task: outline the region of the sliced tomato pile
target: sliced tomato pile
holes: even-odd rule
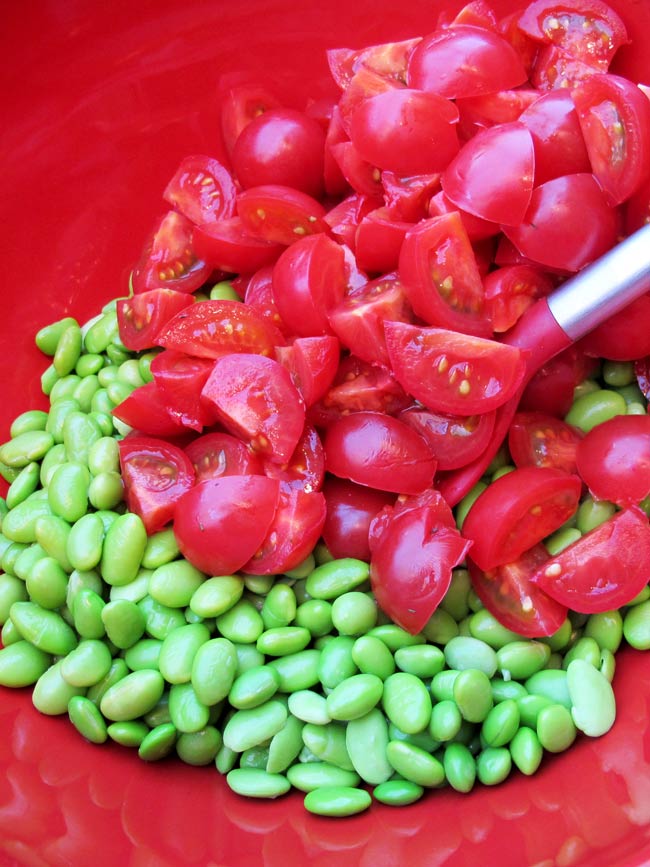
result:
[[[443,16],[430,34],[361,49],[336,48],[327,53],[338,99],[317,101],[302,111],[282,105],[277,97],[261,84],[238,84],[221,92],[221,127],[227,156],[190,155],[181,164],[163,194],[169,208],[145,248],[133,273],[133,295],[117,303],[122,343],[133,351],[156,350],[151,382],[136,390],[114,412],[136,431],[123,440],[122,462],[129,506],[143,516],[149,531],[172,521],[182,551],[195,565],[213,574],[242,570],[268,574],[292,570],[322,537],[335,555],[370,558],[373,592],[391,618],[413,632],[423,627],[450,583],[451,569],[469,555],[478,593],[508,623],[545,635],[558,621],[563,602],[551,602],[552,582],[535,571],[545,565],[539,542],[575,513],[584,480],[595,496],[605,495],[628,507],[645,491],[647,470],[636,476],[630,494],[620,493],[634,474],[630,463],[607,451],[607,432],[598,437],[583,436],[561,420],[594,355],[626,360],[650,355],[650,296],[637,302],[637,315],[618,317],[550,363],[526,385],[525,356],[502,339],[536,300],[612,247],[625,227],[631,230],[650,213],[650,99],[636,84],[608,71],[617,49],[628,41],[622,20],[601,0],[535,0],[519,14],[500,19],[484,0],[471,1],[456,17]],[[522,397],[508,440],[517,468],[476,501],[460,534],[452,516],[461,486],[448,483],[453,476],[485,454],[500,429],[499,408]],[[231,278],[241,300],[207,299],[214,281]],[[650,451],[640,423],[622,433],[645,462]],[[623,526],[627,539],[645,531],[639,519]],[[457,498],[449,504],[436,489],[442,479]],[[594,462],[605,461],[608,479],[593,473]]]

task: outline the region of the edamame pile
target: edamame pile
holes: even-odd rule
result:
[[[579,732],[598,737],[613,725],[615,654],[624,637],[635,648],[650,648],[650,590],[646,589],[624,610],[572,617],[549,639],[527,640],[505,628],[479,603],[465,568],[456,568],[448,594],[421,634],[411,635],[382,616],[369,590],[368,564],[354,559],[333,560],[321,545],[292,573],[279,576],[206,576],[181,557],[171,528],[148,537],[139,517],[124,510],[117,440],[125,432],[110,412],[132,389],[150,380],[151,353],[134,355],[121,346],[113,302],[86,328],[69,317],[38,332],[37,345],[53,359],[41,380],[51,408],[24,412],[12,423],[9,440],[0,449],[1,472],[11,485],[2,504],[0,599],[0,685],[33,688],[33,705],[44,714],[67,714],[82,736],[96,745],[111,739],[134,750],[147,762],[175,753],[190,765],[214,765],[237,794],[272,799],[294,788],[305,793],[305,808],[320,815],[343,816],[366,810],[373,800],[401,806],[418,800],[426,790],[447,785],[461,792],[502,782],[514,768],[527,775],[535,773],[545,754],[567,750]],[[628,364],[604,366],[602,386],[594,380],[582,386],[569,419],[582,428],[621,412],[647,411]],[[614,506],[585,499],[574,521],[546,541],[552,554],[611,515]],[[459,522],[476,495],[474,490],[458,508]]]

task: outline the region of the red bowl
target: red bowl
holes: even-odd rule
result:
[[[461,7],[461,1],[413,0],[403,7],[388,0],[290,2],[286,0],[111,0],[35,0],[5,5],[2,26],[0,177],[3,254],[0,296],[3,300],[0,425],[5,439],[11,418],[24,409],[45,406],[38,379],[46,363],[32,342],[36,328],[67,314],[87,319],[108,299],[126,293],[128,274],[151,227],[164,210],[161,192],[183,156],[192,152],[219,153],[216,84],[221,75],[240,70],[257,78],[270,78],[286,104],[301,108],[308,97],[334,94],[323,53],[326,47],[363,45],[404,38],[431,30],[441,7]],[[374,805],[367,814],[339,822],[307,815],[298,794],[270,803],[248,801],[231,793],[213,769],[193,769],[173,760],[150,766],[116,745],[93,746],[83,741],[65,719],[41,717],[32,707],[29,692],[0,689],[0,865],[71,865],[221,865],[249,867],[297,863],[351,865],[561,865],[637,867],[650,861],[650,656],[627,650],[621,652],[615,687],[620,712],[613,730],[600,740],[581,739],[567,754],[548,758],[533,779],[517,774],[499,788],[480,787],[469,796],[448,791],[434,792],[413,807],[397,809]],[[609,0],[624,18],[634,42],[621,51],[616,66],[635,80],[650,79],[650,4],[645,0]],[[501,13],[520,4],[496,0],[491,4]]]

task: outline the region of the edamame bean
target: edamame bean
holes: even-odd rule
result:
[[[286,656],[300,651],[307,647],[311,640],[310,632],[302,627],[294,626],[284,626],[265,630],[257,639],[256,646],[261,653],[271,656]]]
[[[223,700],[231,690],[237,669],[237,654],[233,643],[222,637],[216,637],[209,640],[199,647],[193,660],[190,680],[198,699],[206,706],[212,706]]]
[[[7,687],[22,687],[34,685],[38,680],[48,669],[51,663],[51,656],[20,637],[16,642],[4,646],[0,651],[0,685]]]
[[[228,721],[223,730],[223,744],[236,752],[240,752],[258,745],[272,738],[285,724],[288,716],[287,709],[281,701],[273,699],[253,709],[237,710]]]
[[[528,694],[523,684],[512,680],[506,680],[502,678],[493,678],[491,681],[493,699],[495,704],[511,699],[517,699]]]
[[[310,648],[297,653],[271,660],[268,665],[275,670],[280,679],[279,691],[287,693],[312,687],[319,681],[319,665],[321,653],[318,649]]]
[[[101,562],[101,570],[105,583],[112,585],[125,585],[135,579],[139,571],[147,540],[146,530],[140,517],[132,513],[125,513],[114,520],[106,532],[103,546]]]
[[[52,476],[56,468],[60,465],[66,463],[65,447],[61,443],[53,446],[47,453],[41,461],[40,474],[40,480],[43,487],[48,487]]]
[[[362,717],[349,721],[346,728],[346,745],[348,754],[355,770],[359,777],[367,783],[374,785],[387,781],[393,775],[393,769],[386,756],[386,752],[389,741],[388,727],[385,717],[379,709],[375,708]]]
[[[443,755],[443,765],[446,778],[449,783],[456,791],[469,792],[474,786],[477,772],[475,759],[467,746],[459,743],[453,743],[446,746]]]
[[[289,714],[285,724],[270,740],[268,748],[268,755],[265,770],[269,773],[279,773],[286,770],[297,758],[303,746],[302,734],[304,727],[302,721]]]
[[[286,627],[295,619],[297,608],[295,593],[289,585],[277,582],[267,593],[260,613],[266,629]]]
[[[318,673],[322,686],[327,689],[333,689],[341,683],[357,673],[358,669],[352,654],[355,642],[350,636],[336,636],[326,644],[321,653]]]
[[[66,682],[61,673],[61,660],[50,666],[39,678],[36,682],[32,694],[32,704],[42,713],[48,715],[60,715],[67,712],[69,702],[75,696],[84,694],[85,689],[81,687],[75,687]]]
[[[179,608],[188,606],[194,594],[206,578],[205,574],[195,567],[188,561],[183,559],[171,562],[161,566],[154,570],[149,581],[149,593],[153,599],[166,606],[173,608]],[[144,545],[142,552],[144,555]]]
[[[17,476],[11,484],[7,492],[6,499],[6,504],[8,509],[12,509],[29,497],[37,489],[40,479],[40,465],[36,462],[31,462],[21,469]]]
[[[370,806],[372,799],[368,791],[351,787],[339,786],[327,786],[307,793],[304,800],[304,805],[306,810],[317,815],[328,816],[345,816],[354,815],[362,812]]]
[[[65,330],[71,326],[78,325],[77,320],[71,317],[65,317],[55,322],[47,325],[41,328],[37,333],[35,337],[36,346],[45,354],[53,357],[60,339]]]
[[[158,662],[160,672],[168,683],[173,684],[190,682],[191,678],[193,665],[198,649],[210,640],[210,631],[201,622],[180,627],[170,632],[163,641]]]
[[[520,722],[520,714],[518,705],[514,699],[508,699],[496,705],[492,708],[483,722],[481,730],[482,737],[487,746],[498,747],[507,745],[512,739],[518,730]]]
[[[349,721],[365,715],[378,704],[382,696],[384,688],[384,682],[377,676],[370,674],[356,674],[338,684],[326,698],[327,710],[331,719]]]
[[[26,544],[30,544],[36,541],[36,523],[41,516],[52,514],[47,498],[41,495],[42,491],[36,491],[5,515],[2,521],[2,534],[11,541]]]
[[[543,755],[543,749],[535,730],[527,726],[522,726],[515,734],[509,746],[512,760],[518,769],[527,776],[534,774],[541,763]]]
[[[414,734],[425,730],[429,724],[431,718],[432,706],[430,694],[422,680],[414,675],[404,672],[398,672],[391,675],[385,680],[382,698],[382,704],[388,719],[404,732],[408,734]]]
[[[520,640],[508,643],[498,650],[496,654],[498,667],[505,676],[509,676],[516,680],[523,681],[544,668],[550,657],[551,651],[548,645],[534,640]]]
[[[279,690],[280,678],[276,671],[268,665],[260,665],[248,669],[234,679],[228,697],[230,704],[237,709],[252,709],[265,703]]]
[[[424,793],[423,787],[407,780],[393,779],[380,784],[373,789],[373,795],[376,800],[386,805],[393,806],[405,806],[414,803],[420,799]]]
[[[591,614],[585,627],[584,635],[595,640],[600,648],[609,650],[614,655],[619,647],[623,637],[623,619],[620,611],[615,610]]]
[[[209,725],[199,731],[191,733],[181,733],[176,741],[176,753],[183,762],[192,766],[205,766],[213,762],[222,744],[221,732],[215,727]]]
[[[66,416],[63,426],[63,443],[65,447],[68,462],[78,463],[87,466],[89,452],[94,443],[102,437],[103,433],[95,419],[83,412],[70,412]]]
[[[289,781],[283,774],[271,774],[264,770],[256,768],[235,768],[227,773],[226,780],[230,788],[239,795],[256,798],[276,798],[286,793],[292,787]]]
[[[122,479],[119,473],[115,472],[102,472],[92,478],[88,488],[88,497],[89,501],[93,507],[99,510],[107,510],[115,508],[122,502],[124,494],[124,488]]]
[[[110,687],[124,678],[128,673],[128,668],[125,661],[120,656],[112,660],[111,666],[107,674],[98,682],[87,689],[86,696],[98,706],[104,694]]]
[[[534,695],[543,696],[554,702],[559,703],[568,709],[572,706],[568,690],[566,670],[543,670],[534,674],[527,679],[524,685],[529,693]]]
[[[623,626],[623,633],[626,640],[632,647],[638,650],[645,650],[650,648],[650,601],[645,601],[629,608],[624,615]]]
[[[289,695],[288,704],[289,710],[295,717],[304,722],[322,725],[328,724],[331,720],[327,709],[325,697],[312,690],[300,690]]]
[[[469,613],[468,598],[468,594],[471,587],[471,580],[468,570],[464,568],[458,568],[453,570],[451,583],[439,606],[448,613],[458,622],[465,618]]]
[[[145,617],[137,603],[124,599],[118,599],[107,603],[101,609],[101,619],[106,633],[110,641],[118,648],[124,650],[130,648],[141,638],[145,631]]]
[[[453,700],[453,689],[454,683],[459,673],[457,670],[444,669],[433,677],[430,686],[433,697],[439,702],[445,700]]]
[[[431,642],[437,644],[444,646],[452,639],[459,635],[459,627],[457,623],[449,613],[441,608],[437,608],[423,629],[423,636]]]
[[[497,785],[507,778],[511,770],[512,764],[512,758],[509,750],[503,747],[487,747],[478,755],[476,762],[477,774],[479,781],[485,785]]]
[[[33,462],[41,460],[48,451],[54,444],[54,440],[51,434],[44,430],[28,430],[9,440],[0,447],[0,461],[8,467],[19,469]]]
[[[36,540],[48,555],[56,559],[65,572],[71,572],[73,568],[67,555],[67,543],[71,528],[67,521],[55,515],[46,515],[39,517],[35,525],[35,532]]]
[[[332,605],[332,621],[335,629],[342,635],[358,636],[366,633],[375,626],[377,619],[377,607],[373,597],[358,591],[351,591],[342,594],[335,599]]]
[[[159,659],[162,646],[162,641],[151,638],[142,638],[130,646],[124,653],[124,659],[130,671],[152,670],[159,671]]]
[[[22,636],[36,647],[44,652],[57,656],[64,656],[76,647],[77,639],[75,633],[62,617],[57,612],[45,609],[35,603],[27,601],[18,601],[11,606],[10,615],[12,621]]]
[[[370,635],[364,635],[356,639],[351,649],[351,660],[360,672],[375,675],[384,680],[395,672],[395,661],[389,649],[380,639]]]
[[[128,747],[139,747],[142,742],[151,729],[145,723],[137,721],[127,721],[111,723],[107,728],[107,733],[110,739],[123,746]]]
[[[176,559],[179,555],[179,549],[174,535],[173,528],[166,528],[153,534],[148,537],[146,546],[142,561],[143,568],[150,570],[154,570]]]
[[[326,635],[332,631],[332,604],[326,600],[308,599],[296,608],[295,625],[307,628],[313,637],[318,637]]]
[[[322,761],[347,770],[355,770],[348,751],[346,738],[347,734],[347,724],[332,722],[324,725],[305,724],[302,730],[302,739],[306,747]]]
[[[498,657],[493,648],[483,641],[469,636],[458,636],[451,639],[443,649],[448,668],[462,671],[469,669],[481,670],[489,678],[495,674],[498,666]]]
[[[445,663],[444,654],[440,648],[427,644],[401,648],[396,651],[394,661],[399,669],[423,679],[430,679],[443,670]]]
[[[68,713],[71,723],[84,738],[92,743],[99,744],[105,743],[108,737],[106,722],[95,704],[83,696],[78,695],[71,698],[68,705]]]
[[[309,762],[295,764],[288,768],[286,774],[291,785],[303,792],[309,792],[326,787],[346,786],[353,787],[359,784],[361,777],[354,771],[349,771],[323,762],[311,761]]]
[[[172,722],[168,721],[159,724],[153,727],[144,738],[138,748],[138,754],[141,759],[149,762],[158,761],[168,756],[175,747],[178,735],[177,731]]]
[[[239,576],[228,576],[210,577],[197,587],[189,602],[189,607],[198,615],[204,617],[219,617],[232,609],[241,599],[244,588],[244,580]]]
[[[582,635],[568,651],[564,657],[562,667],[567,669],[573,659],[581,659],[589,663],[596,669],[600,662],[600,647],[594,638]]]
[[[112,658],[110,650],[104,642],[92,639],[82,641],[61,661],[61,674],[66,681],[73,686],[82,687],[89,687],[95,685],[107,675],[112,665]]]
[[[264,630],[264,624],[261,616],[252,603],[247,598],[242,598],[225,612],[216,618],[217,629],[225,637],[236,643],[255,643]]]
[[[79,359],[82,349],[82,336],[80,326],[75,322],[63,330],[57,343],[56,350],[53,357],[53,366],[59,376],[61,377],[65,376],[73,371]]]
[[[581,659],[574,659],[567,668],[567,683],[572,704],[571,715],[576,726],[579,730],[592,737],[598,737],[606,733],[614,723],[616,712],[615,698],[611,685],[607,679],[598,669]]]
[[[88,571],[93,569],[100,563],[104,537],[104,526],[102,520],[94,513],[89,513],[78,519],[73,525],[68,536],[66,547],[67,558],[73,568],[82,571]]]
[[[27,600],[28,596],[25,582],[10,574],[0,573],[0,625],[2,625],[9,619],[11,605],[15,602]]]
[[[388,744],[386,750],[387,759],[394,770],[401,776],[409,781],[426,788],[437,787],[444,781],[445,775],[443,764],[435,757],[423,749],[405,741],[391,740]]]
[[[482,670],[469,668],[459,672],[453,683],[453,697],[458,706],[463,718],[469,722],[480,723],[486,718],[493,705],[493,700],[490,680]]]
[[[571,714],[567,708],[560,704],[552,704],[540,710],[537,719],[536,732],[542,747],[548,751],[554,753],[566,750],[574,741],[577,733],[575,724]]]
[[[179,732],[186,733],[194,733],[200,731],[210,722],[210,709],[200,701],[190,682],[172,684],[169,691],[169,712],[171,721]]]
[[[313,598],[330,600],[354,589],[369,579],[369,566],[366,562],[352,558],[343,558],[328,562],[316,567],[306,579],[306,592]]]
[[[87,468],[81,464],[67,462],[56,467],[52,474],[47,489],[47,494],[49,506],[53,514],[73,524],[86,514],[88,507],[88,487],[90,483],[90,474]]]
[[[31,600],[43,608],[53,610],[61,608],[66,604],[68,585],[68,576],[55,559],[50,557],[39,557],[33,565],[26,578],[26,588]]]
[[[571,527],[563,527],[544,540],[544,544],[548,552],[551,556],[555,556],[582,537],[582,533],[577,528]]]
[[[454,701],[450,699],[446,699],[436,703],[433,707],[429,727],[429,732],[433,739],[440,742],[444,742],[449,741],[455,738],[461,729],[463,719],[460,710]]]
[[[625,399],[616,391],[605,389],[598,389],[576,399],[565,418],[565,422],[579,428],[586,433],[598,425],[618,415],[626,414],[626,406]]]
[[[521,637],[516,633],[502,625],[488,609],[481,609],[470,616],[469,623],[469,628],[471,636],[487,644],[494,649],[497,650],[512,641],[518,640]]]
[[[164,686],[164,680],[159,671],[147,669],[132,672],[116,683],[109,687],[101,699],[99,707],[104,717],[113,721],[122,721],[133,720],[143,716],[153,709],[163,694]]]

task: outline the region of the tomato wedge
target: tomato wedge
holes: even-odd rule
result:
[[[582,488],[579,477],[555,469],[534,467],[524,467],[510,472],[490,484],[472,505],[463,524],[462,531],[464,536],[473,542],[472,558],[481,569],[488,570],[515,560],[524,552],[556,530],[576,512]]]
[[[622,415],[610,419],[594,427],[577,443],[576,454],[577,470],[595,498],[613,502],[622,507],[637,504],[650,493],[650,418],[646,415]]]
[[[438,328],[428,328],[397,322],[386,322],[384,328],[388,352],[395,377],[406,391],[432,411],[467,416],[490,411],[503,404],[516,393],[524,377],[525,363],[519,348]]]
[[[247,476],[234,475],[201,481],[183,495],[178,502],[174,522],[174,534],[182,554],[198,569],[211,576],[229,575],[241,569],[255,553],[264,540],[275,514],[279,498],[280,482],[260,475]]]
[[[135,351],[140,351],[156,346],[159,334],[169,321],[192,304],[194,299],[188,294],[169,289],[160,288],[134,295],[126,299],[118,299],[116,308],[120,338],[126,348]]]
[[[550,278],[541,268],[524,265],[510,265],[490,271],[485,278],[484,283],[486,307],[495,332],[502,333],[513,327],[524,312],[537,298],[546,296],[552,291],[553,283]]]
[[[327,506],[327,514],[322,533],[324,542],[334,558],[350,557],[366,561],[370,560],[370,551],[368,533],[372,521],[383,508],[394,503],[395,499],[394,494],[359,485],[348,480],[329,475],[326,479],[323,488]]]
[[[193,486],[195,479],[193,466],[183,450],[176,445],[160,439],[131,435],[119,441],[120,466],[125,490],[125,497],[128,509],[141,517],[148,535],[158,532],[173,519],[178,500]]]
[[[133,271],[132,278],[133,291],[136,294],[159,288],[165,288],[182,292],[192,293],[206,282],[212,270],[211,266],[195,246],[195,227],[187,217],[180,213],[170,210],[162,219],[145,245],[140,258]]]
[[[240,217],[236,216],[215,223],[196,227],[193,236],[194,250],[213,268],[236,274],[250,274],[265,266],[273,264],[284,249],[283,245],[268,241],[250,234],[245,228]]]
[[[406,235],[400,252],[398,272],[408,298],[416,314],[428,324],[485,337],[491,335],[491,328],[485,314],[483,287],[474,252],[459,213],[452,213],[422,221]]]
[[[158,335],[157,345],[202,358],[214,359],[230,353],[241,352],[272,356],[276,345],[281,345],[286,341],[276,327],[254,309],[240,301],[228,300],[208,300],[197,302],[168,321]]]
[[[211,157],[199,155],[185,157],[163,193],[163,198],[178,211],[194,223],[199,225],[210,223],[233,216],[237,190],[231,174],[219,161]]]
[[[197,358],[172,350],[165,350],[154,357],[151,364],[151,373],[172,418],[178,421],[181,425],[200,431],[212,421],[201,402],[201,391],[212,369],[213,363],[211,359]]]
[[[325,458],[324,449],[319,434],[311,424],[306,423],[303,433],[291,457],[288,462],[281,464],[268,459],[264,461],[263,470],[267,476],[278,479],[283,484],[283,488],[294,487],[308,492],[321,490],[325,475]]]
[[[237,211],[245,230],[254,237],[268,242],[287,246],[306,236],[326,230],[325,211],[322,205],[311,196],[298,190],[278,184],[268,184],[249,188],[241,193],[237,200]]]
[[[128,397],[114,407],[112,414],[118,419],[141,433],[157,437],[175,437],[187,431],[169,412],[166,399],[156,383],[152,381],[133,390]]]
[[[503,626],[527,638],[534,638],[553,635],[563,624],[568,614],[567,607],[551,597],[531,581],[531,577],[549,558],[546,548],[540,543],[525,552],[516,560],[487,571],[482,570],[471,560],[471,553],[467,560],[467,566],[471,577],[473,589],[483,604]]]
[[[276,348],[276,358],[289,372],[294,383],[301,394],[307,407],[311,406],[323,397],[331,386],[338,370],[340,355],[340,344],[336,337],[328,335],[323,336],[296,338],[290,346]]]
[[[644,512],[634,506],[619,512],[539,567],[530,580],[553,598],[575,611],[583,613],[594,613],[613,610],[626,604],[644,588],[650,579],[650,525]]]
[[[495,420],[495,411],[486,412],[470,416],[456,416],[433,412],[415,405],[403,411],[398,418],[414,429],[428,442],[437,461],[439,471],[457,469],[464,466],[480,456],[490,442]]]
[[[558,418],[536,411],[531,412],[518,412],[514,417],[508,433],[508,446],[513,462],[517,467],[532,466],[555,468],[570,473],[576,473],[576,452],[583,435],[581,431]]]
[[[423,629],[444,596],[451,582],[453,567],[462,562],[470,546],[453,525],[453,517],[442,496],[425,500],[422,505],[386,507],[373,523],[370,534],[372,539],[370,570],[371,587],[381,609],[395,622],[414,635]],[[374,533],[372,528],[378,522],[381,526],[379,532]]]
[[[185,452],[194,468],[197,482],[229,475],[259,475],[264,474],[263,464],[260,458],[254,453],[239,439],[227,433],[216,432],[205,434],[196,438],[185,447]]]

